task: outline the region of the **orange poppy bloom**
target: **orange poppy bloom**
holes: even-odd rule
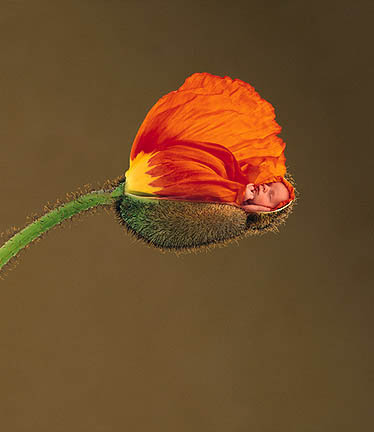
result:
[[[278,135],[282,129],[275,121],[274,109],[270,103],[261,98],[251,85],[237,79],[233,80],[227,76],[223,78],[206,73],[195,73],[187,79],[179,89],[162,97],[148,113],[135,138],[130,155],[130,166],[126,174],[125,192],[136,195],[188,201],[217,202],[242,205],[247,183],[259,184],[282,181],[289,191],[289,199],[280,203],[274,210],[283,207],[295,198],[294,187],[283,177],[286,172],[284,150],[286,145]]]

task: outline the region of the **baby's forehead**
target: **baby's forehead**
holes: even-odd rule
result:
[[[280,181],[276,181],[278,182],[269,182],[264,184],[266,184],[272,189],[274,193],[284,196],[289,196],[289,192],[288,189],[284,183]]]
[[[287,189],[285,185],[281,182],[271,182],[269,183],[268,184],[268,185],[279,188],[279,187],[283,187]]]
[[[278,195],[283,197],[289,196],[289,192],[287,188],[284,184],[283,182],[273,182],[269,184],[272,189],[273,189],[274,193],[278,194]]]

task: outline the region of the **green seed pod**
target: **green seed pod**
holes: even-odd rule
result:
[[[181,253],[201,249],[205,249],[213,246],[224,245],[249,235],[257,235],[272,231],[278,231],[278,226],[283,224],[292,211],[296,200],[294,200],[286,206],[274,212],[265,212],[249,213],[238,207],[229,204],[159,199],[152,197],[148,197],[125,194],[116,201],[115,209],[119,222],[124,225],[128,232],[140,240],[159,249],[173,251]],[[295,187],[294,181],[290,175],[286,174],[286,179]]]

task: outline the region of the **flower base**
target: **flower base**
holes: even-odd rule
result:
[[[180,253],[209,248],[213,246],[224,245],[249,235],[257,235],[272,231],[278,231],[277,227],[282,224],[291,212],[293,205],[289,206],[282,210],[271,213],[248,213],[239,207],[223,203],[214,203],[161,199],[154,197],[147,197],[130,194],[125,194],[116,202],[115,209],[119,222],[124,225],[127,231],[138,239],[158,249],[173,251]]]

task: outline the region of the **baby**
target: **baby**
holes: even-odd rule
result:
[[[264,211],[270,211],[276,207],[280,203],[288,199],[289,197],[289,193],[286,186],[281,182],[273,182],[257,185],[251,183],[247,185],[244,197],[243,203],[241,206],[243,209],[249,212]]]

